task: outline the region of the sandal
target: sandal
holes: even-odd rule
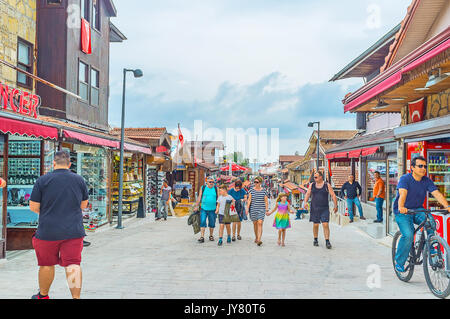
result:
[[[242,239],[240,235],[238,235],[237,238],[239,240],[241,240]]]
[[[214,237],[212,236],[210,236],[209,239],[210,241],[214,241]]]
[[[200,237],[202,238],[198,239],[199,244],[200,243],[204,243],[204,237]]]
[[[256,244],[259,246],[263,245],[262,244],[262,241],[260,241]]]
[[[234,235],[232,238],[233,243],[235,240],[236,242],[236,237]]]

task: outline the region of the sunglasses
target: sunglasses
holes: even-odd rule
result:
[[[319,179],[319,177],[314,177],[314,179]]]
[[[419,164],[421,165],[417,165],[415,166],[419,168],[423,168],[427,169],[427,165]]]
[[[256,184],[257,184],[261,183],[258,181],[253,182]]]

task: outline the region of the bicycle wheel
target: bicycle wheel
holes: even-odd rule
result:
[[[432,236],[429,240],[431,247],[435,247],[437,250],[437,255],[430,260],[428,247],[425,247],[423,254],[423,263],[425,279],[429,288],[434,295],[439,298],[446,298],[450,293],[450,250],[449,246],[445,240],[438,236]]]
[[[395,234],[395,235],[393,239],[392,250],[392,259],[394,271],[397,277],[402,281],[407,282],[412,278],[414,271],[414,264],[410,264],[410,256],[409,256],[405,265],[406,272],[402,273],[398,272],[395,268],[395,257],[397,249],[398,242],[401,236],[401,232],[400,231]]]

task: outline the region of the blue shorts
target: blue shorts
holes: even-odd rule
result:
[[[200,216],[200,227],[203,228],[209,227],[210,228],[215,228],[216,217],[215,210],[205,210],[201,209]],[[207,224],[207,219],[208,221],[208,227]]]

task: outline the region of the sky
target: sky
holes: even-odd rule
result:
[[[122,43],[112,43],[110,57],[110,87],[109,120],[111,126],[120,126],[122,95],[122,69],[141,68],[145,77],[135,79],[130,73],[127,78],[125,127],[166,127],[169,132],[175,133],[179,122],[186,140],[194,139],[194,121],[202,121],[203,130],[218,131],[223,134],[203,134],[203,139],[226,139],[226,128],[258,129],[278,129],[279,146],[268,150],[276,161],[278,154],[286,155],[305,152],[313,129],[308,127],[309,121],[320,121],[321,129],[355,129],[355,114],[344,114],[342,100],[347,93],[354,91],[362,85],[362,79],[350,79],[329,83],[329,79],[401,21],[411,0],[319,0],[315,1],[297,0],[114,0],[119,15],[111,20],[128,38]],[[266,161],[263,155],[258,155],[258,162]]]

